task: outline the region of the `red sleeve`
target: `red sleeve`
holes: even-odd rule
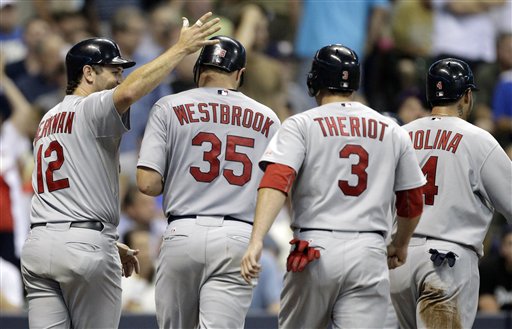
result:
[[[419,187],[413,189],[401,191],[396,192],[396,203],[397,215],[403,217],[408,218],[412,218],[421,215],[423,208],[423,187]]]
[[[294,169],[288,166],[282,164],[274,163],[269,163],[266,168],[265,172],[258,188],[271,188],[276,189],[281,191],[287,195],[291,188],[296,177],[296,173]]]

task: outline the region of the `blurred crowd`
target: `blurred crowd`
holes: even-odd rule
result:
[[[65,55],[72,45],[84,38],[102,36],[112,38],[119,46],[124,57],[135,60],[138,66],[156,57],[177,40],[184,15],[192,22],[209,10],[222,19],[220,34],[236,37],[248,51],[247,71],[242,92],[273,109],[281,119],[314,107],[314,99],[307,96],[306,79],[315,50],[332,43],[340,43],[355,49],[363,64],[362,89],[356,99],[405,124],[430,113],[424,94],[425,73],[432,62],[441,57],[457,57],[471,64],[478,90],[470,122],[493,134],[512,159],[512,0],[417,0],[307,1],[285,0],[274,1],[208,0],[187,1],[173,0],[26,0],[22,1],[0,0],[0,140],[0,216],[1,278],[0,311],[23,311],[25,306],[19,268],[19,252],[28,232],[33,163],[31,142],[41,116],[63,99],[66,85]],[[196,54],[184,60],[167,80],[131,108],[131,131],[124,135],[121,145],[121,189],[122,211],[119,229],[120,240],[140,250],[141,274],[123,282],[124,311],[154,313],[154,266],[166,220],[161,208],[161,200],[142,195],[134,184],[138,151],[151,106],[162,96],[194,88],[193,69]],[[492,313],[512,309],[512,230],[498,213],[490,228],[485,244],[485,256],[481,263],[481,288],[480,311]],[[251,312],[278,313],[279,295],[290,236],[287,209],[283,210],[267,239],[261,261],[265,270],[255,290]]]

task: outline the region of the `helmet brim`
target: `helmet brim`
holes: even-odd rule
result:
[[[134,66],[135,64],[136,66],[136,62],[125,59],[119,56],[112,58],[108,63],[104,63],[110,65],[118,65],[124,68],[129,68]]]

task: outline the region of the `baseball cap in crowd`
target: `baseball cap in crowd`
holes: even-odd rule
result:
[[[18,0],[0,0],[0,8],[5,8],[3,7],[9,6],[16,5],[17,1]]]

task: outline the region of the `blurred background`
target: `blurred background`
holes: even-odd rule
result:
[[[28,231],[33,162],[31,141],[42,115],[63,99],[66,85],[65,54],[71,46],[82,39],[101,36],[117,41],[123,55],[136,61],[137,67],[151,60],[175,43],[179,35],[182,15],[193,22],[209,10],[222,19],[220,34],[232,36],[241,41],[248,51],[247,71],[242,92],[273,109],[282,120],[315,106],[314,99],[307,96],[306,77],[316,50],[330,43],[341,43],[355,50],[362,64],[362,87],[357,96],[358,100],[404,124],[428,114],[429,108],[425,100],[425,73],[432,62],[441,57],[459,57],[471,64],[479,90],[470,121],[494,135],[512,158],[512,0],[434,0],[286,1],[197,0],[193,1],[159,0],[45,0],[0,0],[0,246],[0,314],[27,314],[19,268],[19,254]],[[134,185],[137,155],[151,105],[162,96],[194,88],[192,69],[198,53],[186,58],[159,87],[132,106],[131,116],[132,130],[123,137],[121,148],[121,189],[122,217],[119,229],[120,239],[140,251],[141,274],[123,282],[123,308],[125,313],[154,314],[154,273],[160,238],[166,226],[160,199],[142,195]],[[512,230],[498,213],[492,223],[485,241],[485,256],[481,261],[480,314],[497,314],[512,309]],[[262,260],[264,271],[255,292],[250,314],[276,315],[279,310],[279,297],[291,233],[289,229],[289,212],[284,208],[266,240]]]

